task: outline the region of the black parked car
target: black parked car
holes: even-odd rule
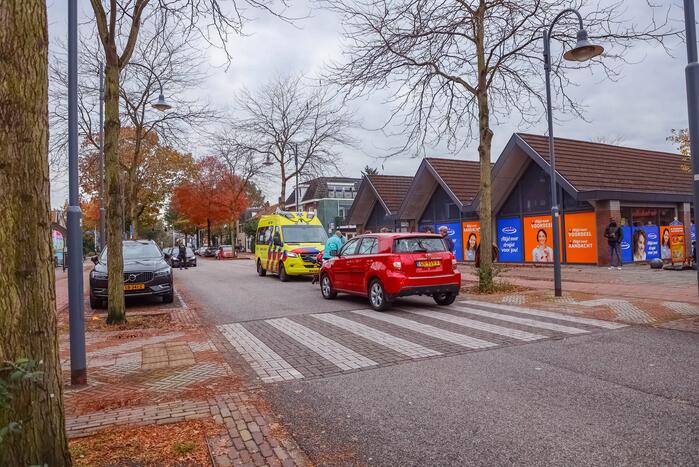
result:
[[[170,247],[165,249],[162,251],[170,257],[169,262],[172,267],[179,267],[180,263],[179,256],[179,247]],[[191,248],[187,247],[186,249],[187,267],[196,267],[197,261],[195,254]]]
[[[205,250],[204,251],[204,256],[207,257],[215,257],[217,253],[218,249],[218,246],[207,246]]]
[[[174,291],[172,270],[161,250],[153,241],[145,240],[128,240],[123,242],[123,250],[124,268],[123,281],[124,293],[126,297],[137,296],[161,296],[164,303],[172,303],[174,296]],[[107,287],[107,247],[97,256],[91,257],[95,265],[90,273],[89,281],[90,285],[90,304],[92,308],[99,308],[105,305],[108,296]]]

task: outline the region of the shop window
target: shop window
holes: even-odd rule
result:
[[[442,221],[459,219],[459,211],[458,207],[444,189],[440,185],[435,191],[431,198],[429,203],[423,214],[420,223],[433,223]]]
[[[559,189],[562,193],[562,197],[561,195],[563,209],[565,212],[578,211],[584,211],[591,210],[592,208],[591,204],[586,201],[582,200],[577,200],[567,191],[563,189]]]
[[[629,207],[622,207],[621,210],[621,218],[620,222],[622,226],[631,226],[632,221],[631,217],[632,209]]]
[[[545,212],[550,211],[551,203],[549,177],[536,163],[531,163],[519,182],[522,202],[522,211],[525,213]]]
[[[658,211],[658,221],[657,225],[669,225],[674,219],[677,216],[675,208],[659,208]]]
[[[381,204],[377,202],[372,210],[371,214],[365,228],[374,231],[378,231],[382,226],[386,225],[387,221],[386,218],[387,214],[385,210]]]
[[[520,189],[519,184],[517,184],[502,207],[499,215],[503,216],[518,215],[520,214]]]
[[[638,207],[640,208],[633,208],[631,213],[633,225],[637,227],[647,225],[657,225],[658,209],[654,208]]]

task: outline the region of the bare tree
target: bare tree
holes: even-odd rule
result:
[[[187,91],[197,86],[204,79],[202,55],[186,45],[188,39],[176,30],[164,31],[158,28],[144,30],[134,53],[132,61],[121,73],[120,104],[120,118],[130,130],[128,148],[120,147],[120,159],[121,177],[125,195],[123,200],[126,223],[132,225],[134,237],[139,235],[139,220],[147,206],[138,201],[143,199],[144,191],[149,189],[147,181],[157,168],[151,167],[151,173],[143,169],[148,161],[148,145],[143,143],[156,137],[161,143],[173,147],[185,148],[192,134],[200,131],[203,126],[217,118],[218,114],[207,105],[186,97]],[[99,128],[97,117],[99,102],[99,79],[101,54],[95,35],[90,35],[82,39],[82,48],[78,94],[79,110],[79,128],[85,139],[82,148],[82,158],[88,158],[97,164],[96,151],[99,147]],[[56,55],[51,65],[52,91],[54,104],[51,112],[53,128],[58,128],[53,137],[53,149],[61,152],[65,147],[63,127],[67,124],[66,111],[67,79],[65,61],[61,55]],[[161,82],[173,108],[165,113],[152,109],[151,105],[159,96]],[[82,172],[81,176],[94,178],[97,174],[95,170],[91,172]],[[53,161],[62,161],[61,155],[56,154]],[[84,193],[89,197],[97,196],[98,192]],[[99,187],[99,179],[88,185]],[[129,152],[128,157],[124,157],[125,150]]]
[[[34,465],[69,466],[71,462],[64,422],[62,385],[57,333],[54,271],[49,208],[47,89],[48,85],[48,31],[46,5],[43,1],[12,0],[0,2],[0,144],[0,280],[3,289],[0,295],[0,466]]]
[[[356,124],[348,112],[339,104],[330,88],[323,86],[305,86],[302,76],[280,76],[254,91],[244,90],[236,100],[242,115],[232,122],[231,128],[236,136],[234,142],[237,146],[271,158],[277,166],[280,185],[279,205],[283,209],[286,198],[286,185],[297,177],[306,178],[335,171],[340,157],[339,148],[354,144],[349,132]],[[296,165],[298,159],[298,171]]]
[[[339,14],[349,46],[344,53],[344,60],[332,66],[328,77],[343,88],[347,97],[355,97],[382,90],[388,91],[395,109],[385,125],[398,124],[407,138],[404,149],[411,146],[424,153],[424,146],[442,142],[456,152],[474,140],[478,141],[481,186],[480,197],[481,243],[492,244],[491,163],[492,121],[518,114],[527,122],[541,118],[544,108],[543,31],[556,14],[566,7],[581,7],[591,40],[603,43],[607,50],[605,56],[584,64],[569,65],[555,55],[552,72],[557,101],[565,110],[580,114],[581,108],[564,89],[574,84],[567,73],[573,68],[600,68],[607,78],[616,78],[618,70],[615,66],[634,41],[650,41],[663,46],[663,39],[672,33],[666,21],[658,23],[652,18],[648,26],[638,26],[623,20],[624,1],[588,6],[584,0],[369,0],[321,0],[323,4]],[[479,286],[484,290],[492,290],[492,248],[482,248]],[[553,38],[567,49],[575,45],[574,17],[569,22],[553,32]]]
[[[212,45],[220,45],[229,57],[226,42],[230,34],[239,34],[245,21],[244,8],[262,9],[273,13],[270,7],[271,0],[242,0],[226,3],[216,0],[90,0],[95,17],[98,36],[105,55],[105,128],[104,145],[106,182],[108,194],[107,244],[108,248],[108,322],[117,323],[125,320],[122,280],[123,271],[122,242],[124,220],[123,203],[123,189],[120,179],[118,148],[118,138],[120,133],[119,104],[121,95],[120,74],[132,59],[139,37],[142,26],[153,27],[163,36],[169,30],[179,30],[187,38],[196,35]]]

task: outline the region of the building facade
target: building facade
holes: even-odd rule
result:
[[[303,183],[299,185],[300,202],[296,204],[295,193],[291,194],[287,199],[285,205],[286,210],[314,212],[319,218],[324,227],[329,231],[340,226],[351,233],[355,230],[355,226],[347,222],[347,214],[353,203],[362,179],[345,177],[320,177]]]

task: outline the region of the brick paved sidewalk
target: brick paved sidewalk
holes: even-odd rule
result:
[[[196,307],[189,308],[180,296],[180,308],[157,305],[127,309],[130,324],[117,328],[103,324],[104,314],[93,315],[90,308],[86,306],[88,377],[88,385],[75,388],[67,384],[65,390],[66,428],[70,438],[90,436],[108,429],[180,423],[205,419],[214,420],[220,430],[204,434],[215,466],[248,465],[310,465],[309,461],[275,418],[265,401],[263,391],[248,384],[246,375],[240,371],[242,364],[229,355],[224,356],[216,342],[221,339],[217,330],[205,328],[199,321]],[[60,331],[59,342],[65,381],[69,381],[70,363],[65,308],[59,314]]]

